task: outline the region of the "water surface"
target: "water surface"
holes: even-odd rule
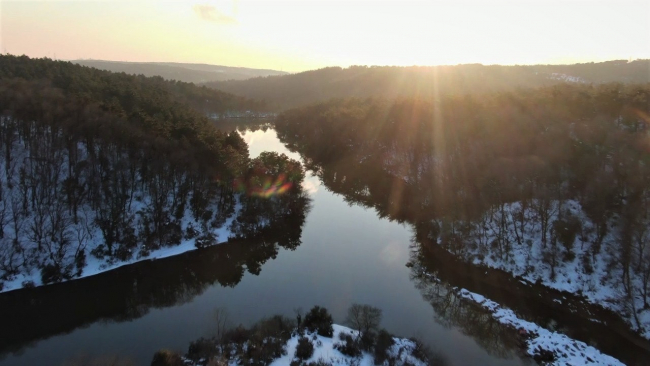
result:
[[[343,323],[347,308],[353,303],[366,303],[383,309],[383,326],[393,333],[403,336],[418,336],[433,350],[442,353],[450,365],[516,365],[529,363],[485,340],[464,335],[462,328],[444,320],[445,314],[435,310],[412,279],[412,270],[406,266],[411,257],[412,230],[409,226],[379,218],[374,210],[346,202],[343,196],[331,192],[309,172],[303,186],[313,201],[302,231],[302,243],[294,250],[279,248],[268,257],[242,268],[260,266],[259,274],[236,273],[241,267],[230,269],[227,265],[229,259],[240,254],[235,245],[255,245],[235,243],[202,254],[203,262],[190,255],[170,259],[157,265],[138,264],[118,275],[110,272],[99,275],[100,279],[78,280],[76,285],[55,285],[45,297],[57,297],[64,305],[66,299],[73,299],[79,310],[67,315],[65,309],[54,309],[48,318],[62,317],[70,320],[67,332],[40,330],[30,333],[30,314],[22,314],[13,324],[35,339],[29,344],[11,345],[15,352],[5,352],[0,365],[58,365],[81,354],[92,355],[112,354],[131,357],[137,364],[147,365],[156,349],[166,348],[185,352],[190,341],[211,334],[213,327],[212,314],[216,308],[226,308],[232,324],[250,324],[263,317],[279,313],[292,317],[294,308],[308,309],[314,305],[325,306],[332,312],[335,322]],[[263,151],[277,151],[299,160],[298,154],[289,152],[278,139],[273,129],[243,132],[253,158]],[[4,329],[0,344],[8,344],[12,338],[11,329]],[[83,290],[83,280],[94,284],[91,290]],[[166,290],[165,283],[171,287],[168,292],[142,286],[157,286]],[[111,283],[120,288],[112,296]],[[100,313],[101,304],[111,308]],[[7,298],[0,296],[0,309]],[[93,297],[101,298],[102,304],[95,303]],[[76,316],[83,311],[84,317]]]

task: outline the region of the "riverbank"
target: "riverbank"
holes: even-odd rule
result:
[[[340,325],[334,324],[332,325],[334,332],[332,337],[325,337],[312,333],[311,338],[314,342],[314,348],[312,356],[307,359],[303,360],[303,364],[320,365],[343,366],[355,364],[361,366],[375,366],[375,358],[370,352],[362,351],[360,355],[355,357],[343,354],[335,348],[347,334],[356,338],[357,332],[350,328]],[[392,337],[393,344],[387,349],[387,355],[394,360],[394,365],[402,365],[425,366],[428,364],[416,356],[416,351],[419,346],[415,341],[406,338]],[[269,366],[283,366],[290,365],[298,347],[298,343],[301,336],[297,333],[286,342],[286,354],[272,362]]]
[[[502,308],[510,309],[518,318],[555,332],[562,333],[574,340],[588,344],[605,354],[612,355],[627,365],[643,365],[650,355],[650,342],[631,330],[619,315],[608,309],[589,303],[582,298],[573,294],[552,289],[538,283],[532,283],[502,270],[465,262],[425,237],[418,237],[419,246],[414,251],[408,265],[411,269],[413,279],[427,301],[431,301],[434,308],[447,309],[450,305],[440,293],[451,293],[453,297],[468,301],[460,295],[460,291],[464,290],[491,300]],[[463,319],[455,319],[451,316],[452,324],[459,327],[468,334],[485,332],[475,322],[466,326]],[[510,329],[500,344],[518,343],[518,339],[511,343],[517,329]],[[428,297],[429,293],[438,295]],[[448,310],[454,314],[458,311]]]
[[[475,302],[487,311],[500,323],[510,328],[518,334],[527,354],[535,360],[548,362],[552,365],[566,365],[589,364],[608,366],[625,365],[618,360],[602,353],[595,348],[558,332],[550,331],[534,323],[521,319],[510,309],[503,307],[479,294],[473,293],[465,289],[458,289],[458,295],[466,300]]]
[[[650,339],[650,307],[645,306],[643,289],[648,285],[643,273],[631,269],[629,275],[629,285],[632,289],[632,296],[627,296],[622,287],[620,278],[624,278],[623,270],[618,263],[619,259],[614,255],[621,224],[618,217],[612,217],[606,224],[609,229],[606,235],[601,235],[578,201],[568,200],[563,202],[556,201],[549,203],[547,223],[554,223],[545,229],[537,218],[536,201],[526,205],[516,202],[493,208],[476,222],[456,222],[452,225],[469,227],[463,239],[465,244],[459,250],[447,244],[441,237],[428,235],[430,239],[463,261],[472,264],[504,271],[519,279],[580,297],[590,304],[610,310],[626,321],[628,327],[646,339]],[[436,222],[437,227],[442,227],[446,223]],[[562,306],[562,299],[557,302]]]
[[[509,339],[513,341],[512,346],[521,348],[523,354],[537,361],[546,362],[550,365],[577,365],[588,364],[613,366],[624,365],[622,362],[581,341],[574,339],[559,331],[549,330],[533,322],[524,320],[511,309],[495,302],[482,295],[463,288],[448,286],[448,293],[464,301],[478,305],[479,309],[473,310],[487,313],[510,333]],[[420,282],[421,291],[439,293],[442,282],[435,274],[429,273],[425,267],[415,266],[413,270],[426,280]]]
[[[178,255],[197,249],[201,245],[196,243],[199,238],[187,234],[191,228],[200,228],[200,223],[192,219],[192,214],[188,211],[184,216],[181,225],[181,232],[185,233],[179,244],[164,247],[147,252],[137,250],[132,254],[130,259],[123,261],[100,258],[92,254],[93,249],[97,248],[102,243],[103,237],[98,227],[91,237],[97,240],[89,240],[87,252],[86,263],[80,275],[67,279],[63,279],[59,282],[66,282],[91,276],[143,261],[154,260]],[[0,293],[27,288],[49,285],[43,283],[40,269],[34,268],[28,271],[17,274],[13,279],[3,282]],[[228,241],[231,234],[230,226],[241,210],[241,205],[237,202],[233,213],[226,218],[222,226],[208,230],[216,240],[214,244],[222,244]]]

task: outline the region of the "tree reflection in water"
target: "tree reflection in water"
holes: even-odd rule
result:
[[[447,282],[443,281],[436,277],[436,273],[430,274],[422,263],[421,253],[415,247],[411,254],[411,259],[407,265],[412,269],[410,277],[417,289],[421,291],[424,300],[431,304],[434,310],[434,318],[440,324],[448,328],[456,328],[464,334],[473,337],[477,343],[491,355],[503,358],[510,358],[524,355],[519,346],[519,340],[515,332],[499,323],[491,314],[483,309],[480,305],[457,296],[457,289]]]
[[[301,243],[302,228],[312,201],[302,189],[300,184],[296,184],[294,189],[282,196],[271,198],[246,198],[244,205],[254,207],[258,216],[256,220],[250,220],[255,216],[251,210],[242,209],[234,230],[235,239],[225,243],[162,259],[140,262],[97,275],[72,281],[0,294],[0,306],[5,314],[12,314],[3,321],[3,335],[0,344],[0,354],[17,353],[35,341],[73,330],[99,321],[112,322],[128,321],[144,316],[152,309],[175,306],[189,302],[215,284],[226,287],[235,287],[242,279],[246,272],[259,276],[263,264],[277,256],[280,248],[295,250]]]
[[[638,336],[631,334],[620,318],[611,312],[584,302],[578,297],[539,285],[523,283],[506,272],[466,263],[450,253],[452,247],[443,248],[430,240],[430,224],[434,218],[447,223],[453,228],[462,229],[463,217],[467,218],[472,209],[465,210],[462,205],[443,213],[432,201],[418,200],[418,186],[407,183],[415,181],[414,177],[399,178],[382,168],[381,157],[311,153],[305,143],[279,130],[278,135],[291,151],[300,153],[307,168],[313,171],[328,189],[343,196],[348,204],[356,204],[375,209],[379,217],[413,225],[414,233],[414,254],[408,265],[412,267],[413,283],[421,290],[424,297],[434,308],[437,321],[445,326],[454,327],[471,336],[492,355],[507,358],[523,354],[520,349],[516,332],[500,324],[476,304],[460,299],[453,291],[454,287],[464,288],[483,295],[504,306],[510,308],[523,318],[548,329],[560,332],[594,346],[603,352],[630,364],[643,364],[648,355],[647,342],[638,340]],[[436,274],[439,280],[426,276],[426,272]],[[592,322],[593,317],[601,322]]]

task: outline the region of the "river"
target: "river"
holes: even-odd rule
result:
[[[278,313],[293,317],[293,308],[308,309],[315,305],[326,306],[333,315],[335,322],[342,324],[348,307],[353,303],[366,303],[383,309],[382,326],[396,335],[417,337],[447,360],[448,365],[515,365],[532,364],[531,360],[519,357],[516,347],[503,346],[498,330],[489,332],[471,331],[472,324],[463,325],[438,306],[433,306],[422,284],[415,280],[413,270],[406,264],[413,259],[413,232],[410,226],[378,217],[376,211],[350,202],[343,196],[332,192],[309,171],[303,185],[312,201],[302,230],[301,243],[296,249],[275,248],[268,256],[250,259],[254,243],[231,243],[162,260],[144,262],[88,278],[42,288],[22,290],[0,295],[0,308],[15,309],[2,316],[8,319],[0,337],[0,365],[60,365],[83,356],[117,355],[130,358],[138,365],[148,365],[154,352],[162,348],[185,352],[190,341],[212,334],[215,326],[213,315],[217,308],[226,309],[231,324],[251,324],[261,318]],[[242,132],[253,158],[263,151],[277,151],[299,160],[300,156],[287,150],[278,139],[275,130],[271,129]],[[490,329],[498,327],[486,317]],[[242,266],[230,266],[230,262],[237,260]]]

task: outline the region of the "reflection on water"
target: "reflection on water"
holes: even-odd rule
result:
[[[249,233],[245,238],[163,259],[141,262],[88,278],[48,286],[9,292],[0,297],[3,311],[11,315],[3,325],[6,335],[10,335],[0,343],[0,352],[17,351],[26,344],[54,334],[70,331],[80,326],[99,321],[130,321],[144,316],[153,308],[178,306],[189,302],[215,284],[226,287],[235,287],[242,279],[246,272],[256,275],[260,274],[262,265],[268,260],[277,256],[280,249],[295,250],[300,244],[301,231],[311,202],[302,192],[284,195],[279,200],[267,200],[268,206],[258,210],[260,217],[266,218],[272,224],[263,227],[256,221],[237,219],[239,233]]]
[[[303,187],[310,199],[300,195],[292,215],[280,220],[276,230],[264,232],[256,239],[237,241],[169,258],[141,263],[77,281],[3,294],[0,298],[0,307],[11,315],[4,323],[0,348],[4,354],[1,365],[58,364],[79,354],[118,354],[131,357],[139,364],[148,364],[154,352],[162,347],[184,351],[190,341],[213,332],[212,315],[215,308],[227,308],[233,324],[248,324],[275,313],[292,316],[291,309],[322,305],[331,310],[335,321],[343,322],[350,303],[367,303],[382,309],[384,316],[383,326],[391,332],[405,336],[417,336],[432,348],[443,352],[450,365],[516,365],[524,362],[513,352],[497,352],[483,343],[500,342],[478,339],[479,335],[468,331],[454,321],[445,319],[470,310],[446,312],[432,305],[413,284],[412,269],[405,266],[410,257],[409,244],[414,233],[409,226],[377,218],[400,213],[392,209],[388,185],[378,187],[362,185],[359,180],[366,172],[359,165],[350,172],[319,168],[307,175]],[[250,150],[252,158],[266,150],[282,152],[293,158],[299,156],[286,150],[272,129],[241,132],[251,143]],[[374,204],[370,196],[377,196],[380,204]],[[340,189],[339,185],[350,187],[349,191]],[[478,332],[491,337],[493,332]]]
[[[433,277],[428,276],[420,265],[413,265],[411,277],[415,285],[422,293],[423,298],[434,308],[436,320],[445,327],[458,329],[465,334],[471,336],[489,353],[497,357],[508,358],[526,355],[521,351],[520,346],[516,333],[501,324],[477,304],[463,299],[458,296],[456,291],[450,284]]]
[[[416,224],[413,239],[414,249],[409,262],[413,282],[422,293],[423,298],[433,307],[436,320],[441,324],[470,336],[484,349],[493,356],[501,358],[513,358],[521,355],[519,344],[513,331],[502,326],[478,305],[461,299],[452,291],[453,287],[465,288],[483,295],[516,311],[519,316],[549,329],[556,330],[595,346],[599,349],[631,365],[642,364],[650,357],[647,342],[637,341],[620,319],[610,312],[582,303],[565,293],[549,290],[541,286],[524,285],[504,272],[465,264],[426,238],[430,235],[428,225]],[[404,222],[417,223],[425,222],[431,210],[427,203],[414,201],[416,187],[399,178],[395,177],[368,160],[359,162],[349,157],[338,157],[322,162],[303,157],[328,189],[344,196],[348,204],[374,208],[380,217]],[[297,149],[300,142],[285,136],[281,136],[290,147]],[[386,258],[391,258],[391,248],[380,252]],[[590,318],[601,319],[602,323],[592,322]],[[427,272],[436,274],[436,279],[427,275]]]

